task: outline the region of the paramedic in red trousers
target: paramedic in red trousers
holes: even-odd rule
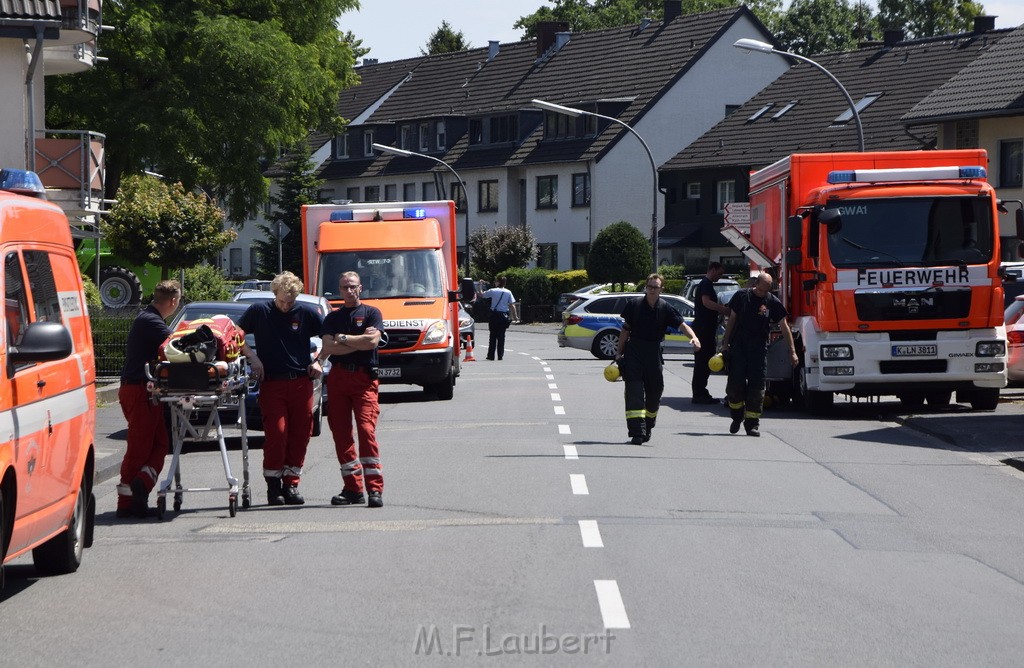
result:
[[[616,356],[625,385],[624,391],[627,428],[632,445],[640,445],[650,440],[656,420],[664,385],[661,344],[669,327],[683,329],[691,339],[695,352],[700,350],[701,343],[679,313],[666,301],[661,298],[664,281],[661,275],[655,273],[648,276],[645,283],[645,295],[628,300],[621,315],[624,321],[619,337]]]
[[[792,333],[787,320],[787,310],[778,298],[771,293],[773,278],[767,272],[757,276],[754,287],[740,290],[732,297],[728,305],[730,310],[723,341],[722,352],[729,357],[726,396],[731,413],[730,433],[737,434],[742,423],[748,436],[760,437],[759,422],[763,407],[766,384],[767,351],[772,323],[778,323],[782,334],[788,343],[792,367],[799,364]]]
[[[172,332],[164,320],[177,310],[181,293],[179,284],[175,281],[162,281],[155,287],[152,303],[135,318],[128,336],[118,398],[127,423],[127,447],[120,471],[116,516],[145,518],[148,514],[148,495],[156,484],[169,448],[169,443],[162,404],[151,402],[146,386],[145,364],[158,360],[161,345]]]
[[[331,371],[327,379],[329,401],[328,408],[328,421],[334,440],[343,480],[343,490],[330,500],[333,505],[353,505],[365,503],[364,484],[369,497],[368,506],[374,508],[382,507],[383,479],[379,448],[375,433],[379,413],[377,367],[378,361],[377,348],[380,341],[383,322],[381,310],[360,301],[361,279],[356,272],[345,272],[339,279],[339,291],[344,299],[344,304],[326,316],[323,323],[321,356],[330,355]],[[353,434],[353,418],[358,442],[358,451]]]
[[[307,449],[313,430],[313,380],[323,375],[320,360],[311,358],[310,338],[319,337],[322,319],[312,306],[296,302],[303,284],[293,273],[285,271],[274,278],[270,286],[275,298],[271,301],[255,302],[243,313],[237,325],[244,331],[254,336],[256,352],[244,344],[242,353],[248,358],[254,377],[261,382],[258,401],[262,415],[264,436],[263,455],[264,476],[267,483],[269,505],[303,505],[305,500],[298,490]]]

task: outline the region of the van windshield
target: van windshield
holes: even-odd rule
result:
[[[362,287],[361,298],[366,299],[423,297],[440,298],[445,297],[442,257],[437,249],[419,249],[415,250],[371,250],[324,253],[321,257],[318,292],[329,299],[335,300],[343,298],[338,292],[339,279],[344,272],[353,271],[359,274]]]
[[[877,199],[849,199],[827,207],[838,209],[842,218],[841,231],[827,236],[829,254],[834,266],[840,268],[871,266],[934,266],[950,264],[986,264],[993,258],[994,247],[991,200],[986,197],[972,196],[968,197],[933,197]]]

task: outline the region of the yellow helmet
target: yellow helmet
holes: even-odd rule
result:
[[[709,359],[708,364],[709,369],[713,372],[719,372],[723,370],[724,366],[724,359],[722,353],[718,353]]]
[[[604,369],[603,373],[606,380],[610,382],[614,382],[620,378],[620,371],[617,364],[613,362]]]

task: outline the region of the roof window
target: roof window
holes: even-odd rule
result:
[[[866,95],[854,105],[858,114],[882,96],[881,92],[876,93],[870,93]],[[831,125],[842,125],[847,123],[853,118],[853,111],[848,108],[835,119]]]
[[[794,100],[789,102],[782,108],[771,117],[771,120],[778,120],[798,103],[798,100]]]
[[[773,103],[769,103],[762,107],[748,118],[747,123],[754,122],[762,116],[770,109],[775,105]]]

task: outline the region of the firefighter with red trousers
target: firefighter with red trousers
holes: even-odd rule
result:
[[[149,514],[148,495],[156,484],[169,448],[169,441],[162,404],[150,402],[144,365],[158,359],[161,345],[172,332],[165,320],[177,310],[181,293],[179,284],[175,281],[162,281],[155,288],[152,303],[135,318],[127,339],[125,361],[121,376],[118,399],[127,422],[127,445],[120,471],[116,516],[120,518],[145,517]]]
[[[383,478],[380,454],[375,432],[379,413],[379,383],[377,373],[378,356],[377,352],[384,320],[379,308],[360,302],[361,280],[356,272],[345,272],[339,279],[339,291],[345,303],[325,317],[322,329],[323,346],[321,356],[330,355],[331,371],[327,379],[329,401],[328,421],[334,440],[343,480],[343,490],[330,500],[333,505],[345,506],[365,503],[364,484],[369,497],[368,506],[372,508],[382,507]],[[353,417],[358,445],[358,451],[353,433]]]
[[[238,327],[254,336],[257,354],[246,344],[241,351],[248,358],[254,378],[261,383],[258,401],[262,415],[264,432],[263,459],[264,476],[268,487],[268,505],[303,505],[305,501],[298,489],[307,449],[313,430],[313,380],[320,377],[323,371],[320,359],[312,359],[309,339],[319,336],[323,319],[312,306],[296,302],[303,283],[293,273],[285,271],[274,278],[271,284],[274,300],[253,303],[240,318]]]

